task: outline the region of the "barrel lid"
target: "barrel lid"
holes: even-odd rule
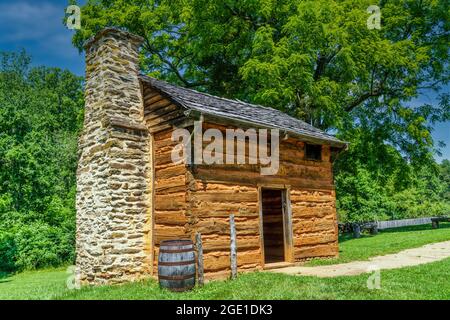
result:
[[[160,246],[180,246],[189,245],[193,245],[193,244],[192,240],[186,239],[179,239],[175,240],[165,240],[161,241]]]

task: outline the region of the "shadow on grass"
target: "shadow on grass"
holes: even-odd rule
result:
[[[0,284],[3,283],[13,281],[10,279],[11,273],[5,272],[0,272]]]
[[[339,235],[339,243],[341,243],[349,240],[353,240],[356,238],[354,238],[352,233],[348,233],[348,234]],[[360,238],[359,239],[375,237],[377,235],[371,235],[368,233],[362,233]]]
[[[445,222],[441,222],[438,229],[433,229],[430,222],[430,224],[428,224],[402,227],[398,228],[394,228],[379,230],[380,235],[381,234],[386,233],[398,233],[405,232],[420,231],[433,230],[446,229],[450,229],[450,223]],[[349,233],[345,234],[339,235],[339,242],[341,243],[346,241],[355,239],[352,233]],[[361,238],[359,239],[375,237],[378,235],[371,235],[365,232],[361,234]]]

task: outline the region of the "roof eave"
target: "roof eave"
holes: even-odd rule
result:
[[[338,148],[343,149],[348,147],[348,143],[343,141],[319,138],[311,135],[305,134],[301,134],[297,132],[287,129],[282,129],[262,123],[249,121],[230,117],[215,115],[217,114],[210,114],[206,112],[202,112],[190,109],[192,110],[189,114],[190,117],[198,118],[202,115],[205,120],[219,122],[220,124],[221,120],[227,124],[231,123],[236,124],[241,124],[247,126],[256,126],[260,128],[277,129],[284,133],[287,133],[288,135],[301,141],[313,143],[318,144],[325,144],[334,147]]]

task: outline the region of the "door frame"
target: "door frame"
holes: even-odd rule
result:
[[[261,254],[261,264],[264,269],[265,263],[264,240],[264,236],[262,198],[262,189],[281,190],[282,204],[283,227],[284,249],[284,262],[292,263],[296,260],[294,259],[293,240],[292,212],[290,197],[290,185],[284,185],[258,184],[258,195],[259,217],[260,240]]]

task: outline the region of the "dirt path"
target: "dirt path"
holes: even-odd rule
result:
[[[324,277],[351,276],[371,272],[377,269],[393,269],[424,264],[441,260],[450,257],[450,241],[446,241],[427,245],[417,248],[409,249],[393,254],[373,257],[366,261],[355,261],[347,263],[323,266],[310,267],[296,266],[270,270],[270,272],[282,273],[294,275],[306,275]]]

